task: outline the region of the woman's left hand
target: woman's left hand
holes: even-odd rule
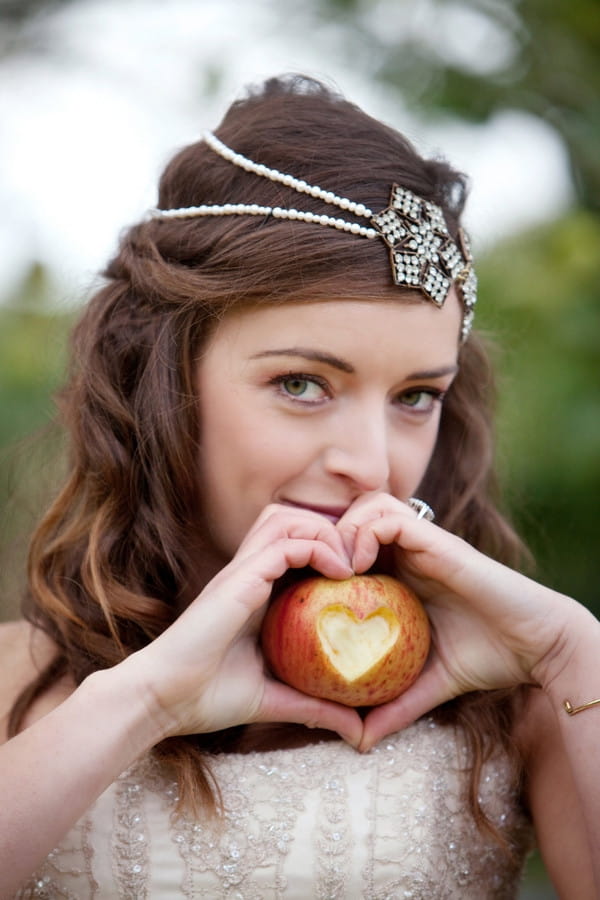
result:
[[[487,557],[459,538],[416,516],[409,506],[386,494],[362,495],[336,524],[358,574],[364,572],[375,564],[383,545],[395,545],[402,561],[401,578],[411,585],[425,605],[431,623],[432,646],[425,668],[413,686],[396,700],[372,710],[365,719],[361,749],[366,750],[387,734],[400,729],[440,704],[461,694],[476,690],[489,690],[526,683],[544,686],[557,674],[576,645],[578,636],[589,626],[590,613],[573,600],[541,585]]]

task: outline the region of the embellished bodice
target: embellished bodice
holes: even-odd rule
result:
[[[531,829],[519,805],[507,761],[502,756],[485,764],[481,781],[482,806],[509,843],[513,856],[478,828],[465,807],[464,750],[453,729],[424,719],[363,756],[337,740],[294,749],[213,756],[210,766],[221,788],[225,814],[216,822],[173,816],[178,787],[164,778],[156,764],[145,758],[125,772],[93,805],[18,894],[19,898],[64,898],[86,900],[203,898],[207,900],[310,900],[359,900],[503,898],[516,898],[523,861],[531,843]]]

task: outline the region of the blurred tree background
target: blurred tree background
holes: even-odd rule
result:
[[[421,121],[452,120],[484,123],[503,110],[519,110],[550,125],[566,147],[574,190],[574,203],[560,218],[498,242],[479,259],[480,299],[476,325],[497,339],[500,380],[498,447],[500,469],[512,515],[537,557],[539,579],[582,600],[598,615],[597,511],[600,489],[600,17],[597,0],[571,0],[567,3],[525,0],[306,0],[302,5],[282,0],[273,3],[273,13],[309,39],[324,34],[337,63],[351,67],[417,113]],[[52,272],[34,259],[21,284],[0,302],[0,619],[16,616],[28,533],[37,514],[58,483],[63,462],[60,433],[50,425],[53,414],[52,395],[60,383],[66,358],[66,337],[75,313],[59,304]],[[53,52],[46,28],[54,13],[79,0],[0,0],[0,60],[18,54]],[[545,898],[554,896],[546,884],[531,877],[522,896]]]
[[[519,110],[541,119],[555,130],[566,146],[575,192],[574,207],[558,220],[502,241],[479,260],[480,298],[476,324],[496,337],[500,347],[499,464],[512,515],[537,557],[539,579],[579,598],[599,615],[597,536],[600,489],[600,11],[596,0],[550,3],[545,0],[473,0],[404,3],[393,0],[319,0],[311,8],[315,28],[343,22],[346,60],[392,90],[423,118],[444,116],[482,123],[504,110]],[[469,43],[469,35],[477,36],[478,54]]]
[[[0,618],[13,618],[17,613],[25,570],[28,535],[41,512],[55,493],[62,467],[61,434],[57,427],[51,427],[54,410],[53,395],[63,378],[66,360],[66,338],[74,314],[62,312],[52,304],[53,281],[46,269],[34,261],[16,293],[0,307],[0,506],[2,513],[0,520]]]
[[[599,614],[596,547],[597,507],[600,484],[600,405],[599,401],[600,291],[600,17],[596,0],[549,4],[544,0],[421,0],[309,0],[300,8],[284,1],[272,15],[294,11],[296,27],[310,34],[330,34],[339,60],[392,91],[423,120],[444,116],[481,123],[503,110],[520,110],[544,120],[556,130],[567,149],[577,201],[561,219],[516,235],[492,247],[479,262],[480,296],[477,325],[498,337],[500,381],[499,461],[512,513],[538,558],[540,579],[580,598]],[[43,479],[34,467],[47,466],[48,454],[24,437],[52,416],[51,393],[59,382],[64,360],[64,340],[72,316],[52,301],[52,274],[34,261],[20,288],[10,297],[0,298],[0,486],[3,515],[0,581],[7,615],[14,611],[12,578],[26,535],[25,522]],[[53,52],[44,31],[54,12],[78,0],[0,0],[1,54]]]

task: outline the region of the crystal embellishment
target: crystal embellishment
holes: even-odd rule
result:
[[[449,233],[441,207],[416,195],[408,189],[393,184],[389,206],[372,218],[371,222],[390,249],[391,262],[394,282],[398,285],[421,290],[432,301],[442,307],[454,280],[459,284],[466,308],[466,315],[463,330],[468,333],[476,297],[476,281],[466,235],[461,231],[458,246]]]
[[[209,216],[246,216],[303,222],[322,225],[372,240],[381,237],[390,251],[393,280],[398,285],[420,290],[426,298],[441,308],[454,282],[460,290],[464,306],[461,336],[463,342],[471,330],[476,299],[476,281],[466,235],[459,229],[458,244],[449,233],[442,208],[433,202],[423,199],[408,189],[393,184],[388,207],[375,215],[367,206],[255,161],[235,151],[210,132],[205,132],[204,140],[217,155],[245,171],[281,184],[303,195],[308,195],[367,221],[368,225],[338,217],[287,207],[240,203],[210,204],[172,209],[154,209],[149,212],[149,219],[182,219]]]

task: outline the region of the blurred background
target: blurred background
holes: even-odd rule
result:
[[[442,155],[470,176],[472,185],[466,223],[472,235],[481,286],[476,325],[496,338],[499,387],[498,461],[510,511],[537,557],[539,579],[580,599],[599,615],[597,534],[600,473],[600,11],[596,0],[551,3],[542,0],[237,0],[0,0],[0,620],[17,616],[28,532],[59,480],[62,463],[60,433],[52,427],[53,395],[63,378],[67,332],[125,226],[154,204],[156,178],[172,152],[215,124],[244,86],[281,72],[300,71],[332,82],[354,101],[407,134],[424,154]],[[522,897],[553,898],[541,866],[534,857]]]

